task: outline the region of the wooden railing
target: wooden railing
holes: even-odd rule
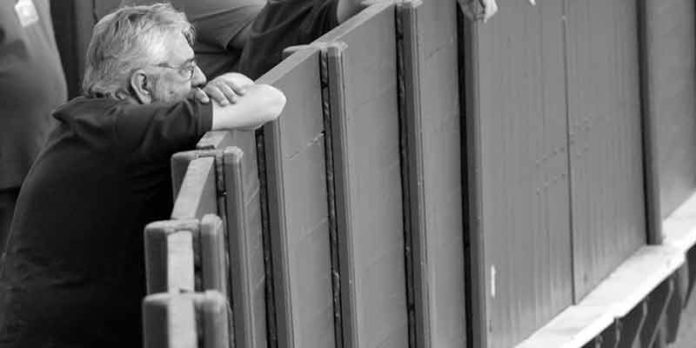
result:
[[[583,90],[582,80],[561,83],[568,69],[583,70],[582,56],[565,67],[561,36],[537,37],[527,46],[514,45],[514,38],[532,35],[513,26],[527,24],[540,31],[559,28],[539,24],[567,10],[558,2],[496,16],[488,28],[458,21],[455,2],[446,0],[378,2],[309,45],[288,48],[285,60],[257,81],[277,86],[289,100],[281,117],[258,132],[208,132],[195,149],[172,157],[173,191],[176,197],[170,221],[152,222],[145,230],[148,296],[144,303],[146,347],[423,347],[542,347],[619,346],[671,339],[678,328],[680,311],[696,278],[684,263],[695,238],[680,246],[646,246],[646,241],[659,241],[646,226],[644,208],[651,205],[643,192],[645,157],[640,130],[647,124],[634,114],[640,92],[636,85],[624,94],[630,109],[600,103],[569,101],[564,88]],[[595,131],[583,122],[566,124],[583,111],[583,104],[599,108],[597,114],[622,113]],[[583,228],[597,219],[601,222],[628,221],[624,229]],[[630,161],[610,161],[623,152],[630,154]],[[550,60],[537,72],[538,55]],[[579,11],[570,19],[587,27]],[[520,65],[503,65],[511,57],[518,57]],[[612,93],[611,84],[600,84],[604,93]],[[598,69],[588,79],[604,80]],[[507,32],[510,40],[495,40]]]
[[[146,334],[146,343],[151,347],[170,347],[169,338],[160,334],[167,332],[196,337],[203,347],[265,346],[265,309],[263,249],[259,247],[261,240],[260,216],[247,213],[248,206],[255,204],[254,210],[259,211],[258,182],[254,167],[256,159],[245,160],[243,148],[254,150],[253,133],[209,132],[199,142],[196,150],[174,154],[172,158],[172,173],[173,191],[176,197],[170,220],[150,223],[145,230],[145,242],[148,297],[144,300],[145,330],[154,330],[155,334]],[[197,325],[190,325],[188,315],[196,314]],[[175,312],[192,303],[193,309],[186,307],[185,312]],[[245,170],[253,173],[250,179],[245,179]],[[172,320],[160,320],[164,314]],[[225,306],[225,311],[212,309]],[[252,195],[246,191],[256,188]],[[245,169],[251,163],[251,170]],[[220,322],[225,322],[224,330]]]

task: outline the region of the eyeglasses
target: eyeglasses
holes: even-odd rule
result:
[[[188,80],[192,79],[196,69],[198,66],[194,59],[179,66],[172,66],[167,63],[160,63],[153,66],[164,68],[175,70],[180,76]]]

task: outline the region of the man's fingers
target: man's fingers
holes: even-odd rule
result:
[[[227,85],[236,95],[243,96],[246,92],[246,88],[243,86],[239,84],[235,83],[231,83]]]
[[[217,86],[211,85],[209,85],[204,88],[204,90],[212,100],[213,100],[219,104],[224,106],[229,104],[228,98],[226,96]]]
[[[477,16],[474,10],[473,9],[473,4],[471,0],[458,0],[459,5],[461,10],[465,16],[471,20],[476,20],[476,16]]]
[[[225,96],[227,100],[231,103],[236,103],[239,94],[236,89],[233,89],[234,86],[224,83],[222,83],[218,85],[218,86],[221,91]]]
[[[207,94],[200,88],[195,88],[193,92],[194,96],[195,99],[203,103],[208,103],[210,100]]]
[[[482,0],[482,4],[484,8],[483,11],[483,21],[484,23],[494,15],[498,10],[498,6],[495,0]]]

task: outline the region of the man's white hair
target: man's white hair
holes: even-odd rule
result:
[[[174,9],[170,4],[159,3],[145,6],[125,6],[102,18],[94,27],[92,37],[87,50],[86,67],[82,85],[83,94],[90,97],[99,96],[118,98],[123,94],[130,95],[129,80],[131,73],[135,70],[151,64],[156,64],[165,59],[165,44],[172,34],[183,34],[189,43],[193,46],[194,38],[194,30],[192,26],[187,20],[184,14]]]

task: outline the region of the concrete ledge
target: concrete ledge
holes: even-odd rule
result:
[[[663,222],[663,244],[668,245],[686,252],[696,244],[696,192],[666,219]]]
[[[599,335],[617,319],[624,317],[662,282],[684,264],[686,252],[696,245],[696,192],[663,222],[663,246],[643,246],[624,262],[578,304],[568,307],[543,327],[515,347],[520,348],[538,348],[542,347],[565,348],[581,347]]]
[[[538,330],[531,336],[516,346],[518,348],[539,348],[543,347],[564,348],[572,348],[581,347],[599,334],[613,323],[615,319],[622,318],[660,284],[679,268],[685,261],[684,251],[664,244],[663,246],[645,246],[639,249],[624,262],[578,304],[568,307],[545,326]]]

